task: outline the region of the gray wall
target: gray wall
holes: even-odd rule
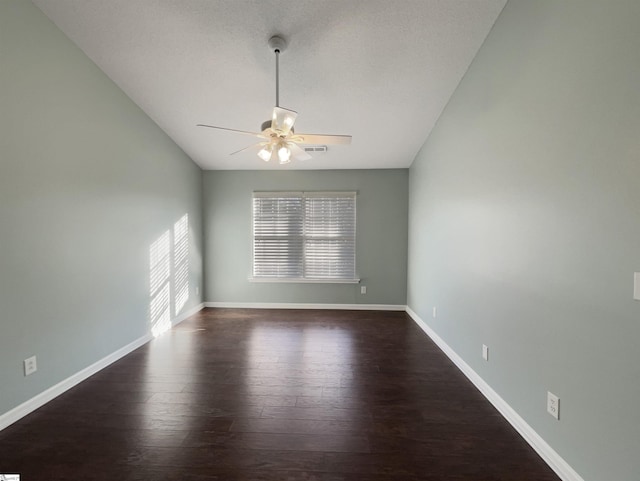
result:
[[[201,170],[31,3],[20,0],[2,0],[0,8],[0,415],[71,375],[149,332],[149,305],[150,245],[185,214],[189,214],[191,233],[189,280],[192,294],[183,311],[201,302],[193,293],[201,281]],[[38,372],[24,378],[22,361],[33,354],[38,356]]]
[[[637,481],[640,471],[640,302],[632,299],[633,272],[640,270],[640,1],[600,1],[510,0],[410,170],[409,261],[408,304],[587,481]],[[545,412],[547,389],[561,397],[561,421],[556,421]],[[490,347],[490,362],[481,360],[481,344]],[[432,306],[438,307],[438,317],[431,318]]]
[[[408,169],[392,170],[290,171],[208,171],[204,173],[204,200],[206,301],[215,302],[301,303],[380,304],[405,305],[406,299]],[[252,194],[254,190],[357,190],[357,212],[356,271],[362,280],[361,284],[309,284],[255,283],[248,280],[251,273],[252,236]],[[360,295],[360,285],[367,285],[367,294]]]

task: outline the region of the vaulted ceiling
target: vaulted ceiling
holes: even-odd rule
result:
[[[32,0],[36,5],[82,50],[203,169],[317,169],[404,168],[410,166],[507,0],[58,0]],[[330,146],[326,153],[314,154],[313,159],[284,166],[263,162],[252,151],[228,155],[253,143],[252,137],[195,126],[201,123],[259,132],[261,123],[269,118],[275,102],[275,58],[266,41],[276,33],[287,38],[289,45],[280,57],[280,105],[298,112],[295,131],[309,133],[348,134],[354,136],[350,146]]]

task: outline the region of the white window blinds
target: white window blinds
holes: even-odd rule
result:
[[[253,277],[258,278],[298,278],[303,277],[303,249],[304,213],[302,197],[299,193],[281,193],[277,196],[266,193],[254,193],[253,202],[253,231],[254,235],[253,258]]]
[[[352,192],[256,192],[253,196],[253,275],[255,279],[307,280],[347,282],[355,280],[356,193]]]

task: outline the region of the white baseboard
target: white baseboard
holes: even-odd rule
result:
[[[317,304],[295,303],[248,303],[206,302],[198,305],[181,314],[171,322],[173,327],[205,307],[276,309],[318,309],[406,311],[414,321],[436,344],[480,391],[556,473],[564,481],[585,481],[539,434],[505,401],[434,331],[410,307],[402,305],[356,304]],[[150,341],[152,338],[151,334],[146,334],[48,389],[0,416],[0,431],[37,409],[109,365]]]
[[[9,411],[0,416],[0,431],[4,429],[65,392],[91,376],[145,344],[153,338],[150,332],[78,372],[74,374]],[[176,317],[172,322],[172,327],[199,311],[204,307],[203,302]]]
[[[205,303],[201,303],[196,306],[192,308],[187,311],[180,313],[171,323],[172,327],[174,327],[182,322],[189,317],[193,315],[201,310],[205,307]]]
[[[510,406],[504,399],[503,399],[425,322],[407,305],[406,311],[414,321],[436,344],[493,405],[501,414],[532,447],[563,481],[584,481],[582,477]]]
[[[98,361],[76,373],[0,416],[0,431],[47,403],[109,365],[150,341],[152,337],[150,333],[119,349]]]
[[[405,311],[407,306],[403,305],[371,304],[335,304],[313,303],[264,303],[242,302],[205,302],[203,306],[214,308],[240,308],[263,309],[320,309],[343,310],[368,310],[391,311]]]

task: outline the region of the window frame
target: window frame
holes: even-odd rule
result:
[[[357,254],[356,250],[357,240],[357,191],[253,191],[251,201],[251,274],[248,279],[252,282],[265,283],[306,283],[329,284],[354,284],[359,283],[360,279],[357,275]],[[306,277],[306,266],[307,258],[306,253],[307,243],[306,227],[307,223],[306,198],[317,198],[322,196],[352,199],[353,203],[353,277],[326,277],[318,278]],[[255,217],[255,198],[286,198],[287,196],[294,197],[299,196],[301,200],[302,218],[302,248],[301,252],[302,270],[302,277],[255,276],[256,235],[255,230],[256,226]]]

